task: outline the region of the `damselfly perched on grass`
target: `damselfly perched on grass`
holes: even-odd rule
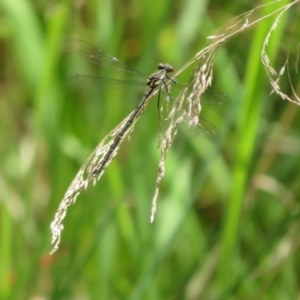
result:
[[[158,63],[158,71],[148,77],[118,61],[115,57],[109,55],[103,51],[84,41],[78,38],[68,38],[67,45],[71,51],[80,55],[87,59],[94,65],[114,69],[121,72],[129,73],[143,79],[143,81],[135,81],[110,78],[75,74],[71,78],[71,82],[74,87],[78,89],[86,89],[97,92],[106,89],[113,89],[123,85],[140,85],[148,87],[140,102],[134,110],[115,128],[104,138],[84,163],[70,185],[55,215],[55,219],[51,224],[52,239],[53,249],[50,253],[54,253],[58,248],[63,227],[62,222],[66,214],[67,208],[76,201],[77,196],[87,187],[89,182],[95,183],[99,180],[110,163],[117,153],[122,142],[132,131],[136,122],[145,110],[152,96],[157,92],[158,94],[158,100],[157,104],[158,110],[160,129],[162,120],[161,97],[162,89],[172,104],[167,118],[170,122],[169,126],[160,142],[161,150],[161,159],[159,165],[159,169],[152,206],[151,222],[153,221],[156,208],[156,199],[158,195],[159,186],[164,174],[164,162],[168,150],[176,133],[177,126],[183,121],[195,129],[199,135],[212,140],[218,138],[219,132],[216,127],[204,119],[200,119],[199,115],[201,108],[199,100],[201,95],[205,89],[201,92],[195,87],[196,81],[190,86],[179,86],[174,78],[171,78],[169,74],[173,72],[173,66],[166,64]],[[178,97],[174,100],[170,93],[170,84],[180,87],[181,91]],[[215,93],[212,103],[222,104],[224,100],[223,94]],[[193,77],[197,79],[200,73],[195,73]],[[197,80],[203,81],[203,77]],[[200,85],[202,89],[204,85]]]

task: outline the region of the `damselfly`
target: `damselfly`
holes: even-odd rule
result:
[[[89,182],[96,183],[100,178],[107,167],[117,153],[121,143],[128,134],[132,131],[135,124],[147,106],[152,95],[157,91],[158,93],[158,109],[160,106],[160,95],[163,88],[169,98],[171,98],[168,87],[170,83],[177,85],[176,80],[168,76],[173,72],[173,66],[166,64],[158,64],[158,71],[148,77],[118,61],[115,57],[109,55],[103,51],[80,39],[76,38],[70,38],[67,43],[70,50],[86,58],[94,65],[115,69],[115,70],[135,75],[143,79],[143,82],[102,77],[82,75],[77,74],[72,76],[71,81],[74,87],[81,89],[87,89],[95,92],[105,89],[113,89],[125,85],[143,85],[148,87],[137,107],[110,133],[104,138],[82,166],[66,192],[62,201],[55,215],[55,219],[51,224],[53,250],[51,254],[57,250],[60,239],[61,232],[63,228],[62,222],[66,214],[67,208],[74,202],[81,191],[87,188]],[[209,139],[214,139],[218,138],[219,132],[215,126],[203,119],[198,119],[198,115],[196,119],[187,117],[189,123],[196,127],[199,134]],[[220,103],[224,100],[218,101],[219,97],[215,97],[216,100],[210,101],[213,103]],[[183,117],[189,115],[187,114],[182,114]]]

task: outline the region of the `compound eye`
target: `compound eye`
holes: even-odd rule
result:
[[[165,67],[168,73],[169,72],[173,72],[174,70],[172,66],[170,65],[169,65]]]
[[[159,63],[157,67],[160,71],[161,70],[165,69],[165,65],[161,63]]]

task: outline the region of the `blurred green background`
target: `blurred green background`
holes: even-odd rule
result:
[[[201,113],[220,129],[220,141],[214,144],[184,129],[180,130],[168,155],[165,176],[161,186],[155,223],[150,224],[150,212],[159,162],[157,109],[155,98],[140,119],[129,140],[124,141],[118,155],[108,168],[98,184],[82,193],[68,211],[59,250],[52,256],[47,255],[51,249],[50,224],[66,190],[84,161],[105,135],[136,107],[144,88],[120,90],[101,94],[76,93],[67,86],[68,76],[73,72],[91,74],[96,71],[90,66],[71,59],[61,49],[61,38],[67,35],[79,37],[101,48],[145,74],[154,72],[158,62],[168,62],[177,70],[203,48],[206,39],[234,17],[252,8],[253,2],[185,0],[51,1],[1,0],[0,5],[0,240],[0,299],[297,299],[299,295],[299,210],[298,205],[300,190],[300,119],[299,107],[270,94],[271,88],[261,62],[261,52],[263,41],[273,22],[273,17],[231,39],[219,49],[214,68],[214,90],[226,93],[229,102],[223,106],[205,106]],[[299,43],[300,29],[294,10],[283,17],[268,46],[269,55],[279,69],[285,60],[291,36]],[[282,2],[261,11],[262,16],[289,2]],[[300,92],[299,75],[292,73],[296,91]],[[294,60],[298,49],[291,48],[290,59]],[[290,91],[288,83],[284,78],[281,86]]]

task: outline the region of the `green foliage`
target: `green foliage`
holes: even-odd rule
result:
[[[30,299],[36,297],[53,299],[295,299],[299,293],[298,255],[299,235],[300,158],[300,122],[298,106],[269,93],[272,89],[261,61],[263,43],[275,19],[270,17],[248,30],[234,36],[220,47],[215,60],[213,89],[227,94],[228,104],[221,106],[203,105],[201,113],[220,129],[220,141],[216,143],[202,139],[184,127],[180,128],[166,161],[166,173],[159,193],[157,212],[154,223],[150,224],[151,202],[154,192],[160,152],[157,148],[158,136],[158,120],[156,102],[154,98],[115,158],[97,185],[82,192],[67,214],[59,250],[50,257],[50,224],[65,192],[84,161],[105,135],[133,110],[141,98],[144,89],[133,88],[100,94],[78,93],[68,87],[68,76],[73,73],[93,74],[97,71],[91,66],[62,52],[64,35],[77,36],[97,46],[147,75],[155,72],[158,61],[169,62],[177,70],[203,48],[207,36],[211,36],[230,19],[249,8],[238,2],[215,1],[211,4],[199,0],[175,1],[86,1],[42,2],[1,0],[0,59],[0,156],[2,164],[0,178],[0,299]],[[300,34],[295,12],[289,11],[282,18],[268,45],[268,55],[279,71],[289,50],[291,60],[296,60],[297,48],[288,48],[288,37],[296,39]],[[289,1],[282,1],[259,12],[265,16]],[[293,73],[294,90],[299,91],[299,74]],[[178,77],[178,82],[184,84],[192,69]],[[292,95],[287,78],[280,83]]]

